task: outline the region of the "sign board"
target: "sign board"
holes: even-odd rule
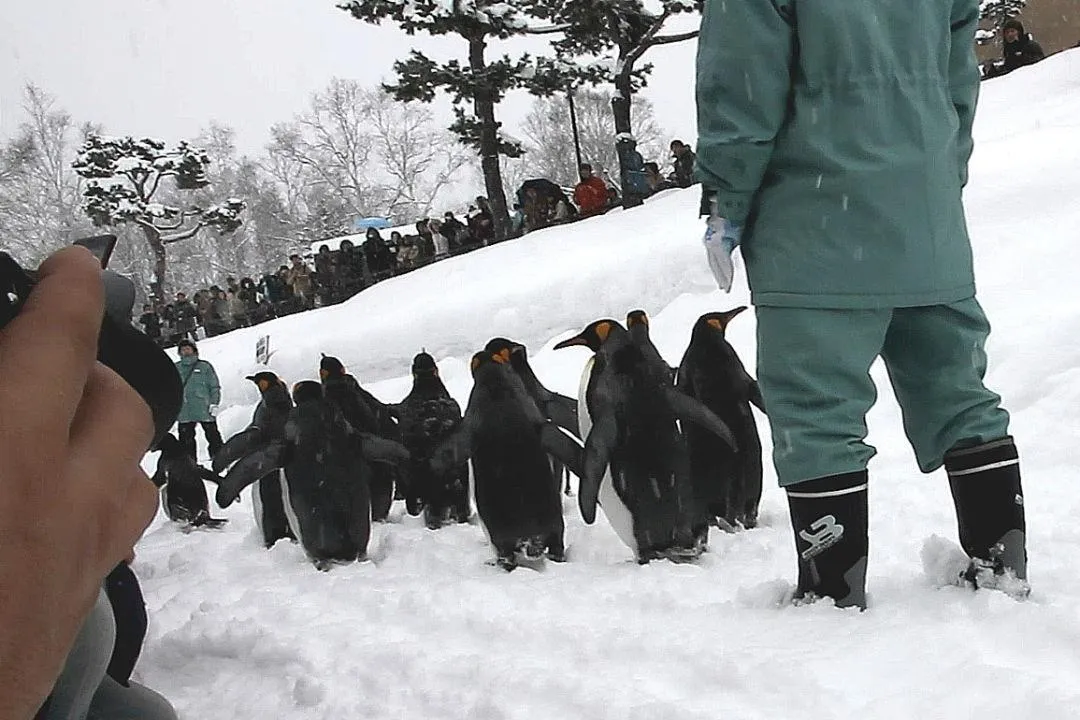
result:
[[[256,344],[256,361],[263,365],[267,365],[270,354],[270,335],[266,335],[259,338]]]

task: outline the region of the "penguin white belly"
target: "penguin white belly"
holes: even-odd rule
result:
[[[300,523],[291,502],[288,481],[284,469],[278,469],[281,498],[288,525],[293,534],[303,547]]]
[[[261,538],[265,538],[265,534],[263,526],[263,505],[261,495],[261,480],[257,480],[252,486],[251,496],[254,519]]]
[[[604,514],[615,533],[634,554],[636,559],[639,552],[633,529],[633,516],[615,490],[609,465],[605,471],[599,490],[599,503]],[[584,368],[579,386],[578,405],[579,429],[581,437],[586,440],[593,424],[589,414],[586,396],[595,358],[590,358]]]

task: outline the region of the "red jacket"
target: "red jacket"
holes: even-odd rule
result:
[[[596,176],[592,176],[576,185],[574,191],[574,199],[583,216],[601,211],[608,205],[608,188],[602,179]]]

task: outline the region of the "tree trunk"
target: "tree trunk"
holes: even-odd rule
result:
[[[474,98],[474,112],[480,123],[480,144],[481,166],[487,196],[491,208],[495,241],[499,242],[507,238],[509,233],[509,214],[502,182],[499,155],[498,126],[495,117],[494,93],[487,88],[479,87]],[[486,45],[484,37],[469,38],[469,53],[470,67],[474,74],[480,75],[486,67],[484,55]]]
[[[153,274],[150,284],[150,293],[151,303],[164,305],[167,301],[165,291],[166,285],[167,255],[165,246],[162,241],[160,232],[145,225],[140,225],[147,243],[150,248],[154,258],[153,269]]]
[[[642,171],[630,159],[636,155],[636,142],[628,140],[632,134],[631,117],[631,105],[632,89],[631,76],[633,65],[625,60],[625,52],[620,52],[621,69],[614,79],[615,93],[612,99],[612,107],[616,137],[616,149],[619,165],[620,186],[622,193],[622,206],[628,209],[642,204],[643,200],[640,194],[633,189],[633,184],[630,173]]]

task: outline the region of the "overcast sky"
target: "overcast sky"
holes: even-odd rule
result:
[[[370,86],[392,78],[392,63],[415,45],[442,57],[464,56],[464,41],[457,38],[411,38],[391,27],[371,27],[335,8],[333,0],[0,0],[0,136],[9,137],[20,120],[22,86],[31,81],[53,95],[77,121],[102,122],[110,133],[157,136],[171,141],[194,135],[211,120],[234,127],[242,150],[255,153],[267,142],[271,123],[286,120],[304,107],[308,94],[324,87],[333,76],[352,78]],[[654,102],[659,123],[673,135],[694,142],[693,66],[694,42],[652,49],[646,58],[657,66],[645,95]],[[514,94],[498,111],[512,134],[531,103],[528,95]],[[504,46],[495,43],[488,56],[502,55]],[[686,17],[682,29],[697,22]]]

